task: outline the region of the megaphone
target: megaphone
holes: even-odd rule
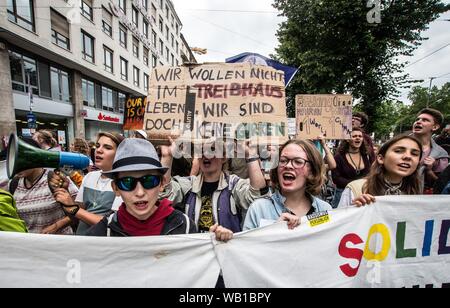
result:
[[[88,157],[82,154],[65,152],[53,152],[34,147],[21,140],[14,134],[12,134],[9,139],[7,151],[7,160],[6,164],[7,174],[10,179],[18,173],[27,170],[37,168],[59,168],[84,169],[89,165],[90,161]]]

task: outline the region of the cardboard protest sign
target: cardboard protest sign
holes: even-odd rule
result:
[[[244,140],[251,139],[259,143],[277,140],[281,142],[287,139],[287,122],[285,100],[284,76],[282,72],[266,66],[257,66],[249,63],[229,64],[221,63],[178,67],[158,67],[154,69],[151,79],[151,87],[144,122],[144,128],[152,141],[165,140],[169,137],[197,142],[213,138],[218,139],[231,139]]]
[[[141,97],[131,97],[127,100],[125,108],[125,119],[123,129],[126,130],[140,130],[143,128],[144,122],[145,109],[147,104],[147,96]]]
[[[320,136],[324,136],[328,139],[350,139],[352,127],[352,95],[296,95],[297,138],[305,139],[315,139]]]

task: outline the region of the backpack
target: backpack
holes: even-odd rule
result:
[[[218,217],[220,225],[236,233],[242,231],[242,227],[243,215],[240,208],[236,206],[236,210],[237,214],[233,214],[231,208],[231,202],[232,192],[234,188],[240,179],[239,177],[235,177],[231,182],[229,181],[230,177],[225,173],[225,177],[228,184],[227,189],[224,189],[221,193],[218,200]],[[195,217],[196,199],[197,195],[190,190],[184,197],[183,201],[181,204],[185,206],[185,208],[180,210],[184,213],[195,222]]]
[[[0,231],[5,231],[26,233],[27,231],[26,225],[24,221],[20,219],[16,208],[15,201],[12,195],[6,191],[0,190]]]

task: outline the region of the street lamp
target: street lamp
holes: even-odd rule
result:
[[[427,107],[428,109],[429,105],[431,94],[432,83],[435,78],[436,80],[436,77],[430,77],[430,83],[428,96],[427,103]]]

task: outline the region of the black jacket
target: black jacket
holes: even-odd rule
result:
[[[160,235],[176,235],[190,233],[198,233],[194,222],[181,212],[176,209],[171,215],[166,218],[165,224]],[[108,236],[107,232],[109,227],[110,231],[111,231],[110,236],[117,237],[126,237],[130,236],[123,229],[118,221],[116,213],[112,213],[106,216],[97,224],[91,227],[87,232],[86,236],[98,236],[96,237]],[[114,215],[111,221],[108,226],[109,215]],[[187,233],[188,224],[189,220],[189,230]]]

